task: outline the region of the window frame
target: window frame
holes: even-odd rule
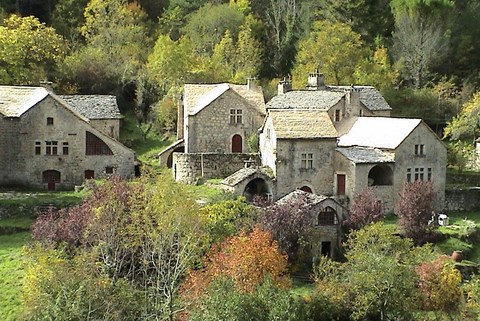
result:
[[[239,124],[243,124],[243,110],[241,109],[236,108],[232,108],[231,107],[229,117],[231,126],[232,125]]]
[[[313,159],[314,161],[313,153],[308,153],[301,153],[301,169],[313,169]]]
[[[46,141],[46,147],[45,154],[50,156],[54,156],[58,155],[58,141]]]
[[[54,118],[52,117],[47,117],[47,121],[46,122],[47,126],[53,126],[54,124]]]
[[[40,141],[36,141],[35,143],[35,147],[34,151],[35,155],[41,155],[41,147],[42,149],[41,143]]]

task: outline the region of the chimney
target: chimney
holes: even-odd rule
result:
[[[255,86],[255,80],[257,79],[253,78],[247,78],[247,90],[252,90]]]
[[[309,74],[308,78],[307,87],[310,90],[320,90],[325,89],[324,78],[323,74],[319,73],[319,71],[317,68],[314,73]]]
[[[360,116],[361,105],[360,102],[360,89],[355,87],[352,85],[347,89],[346,90],[346,114],[350,116]]]
[[[281,95],[286,93],[292,90],[292,85],[290,80],[285,78],[283,80],[279,81],[278,88],[278,95]]]
[[[53,82],[47,80],[43,80],[41,81],[40,82],[40,86],[43,87],[49,91],[53,93],[53,86],[52,88]]]

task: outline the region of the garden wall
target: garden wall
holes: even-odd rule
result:
[[[447,189],[445,193],[445,207],[446,211],[480,211],[480,187],[471,187],[469,188],[463,188]]]

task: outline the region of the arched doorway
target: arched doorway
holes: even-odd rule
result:
[[[390,166],[382,164],[383,165],[377,165],[372,168],[369,172],[368,177],[368,185],[371,186],[378,186],[393,185],[393,172]]]
[[[252,180],[246,185],[243,195],[245,196],[245,197],[247,201],[252,202],[256,196],[257,196],[268,199],[270,198],[272,194],[270,188],[264,179],[260,178],[256,178]]]
[[[308,186],[303,186],[299,189],[301,190],[308,193],[312,193],[313,192],[311,188]]]
[[[242,139],[241,135],[235,134],[232,138],[232,153],[242,153]]]
[[[167,159],[167,168],[172,168],[173,162],[173,153],[176,152],[184,153],[185,152],[185,148],[182,146],[174,149],[169,155]]]
[[[51,191],[55,190],[56,184],[56,183],[60,183],[61,179],[61,174],[59,171],[55,170],[47,170],[42,172],[42,179],[43,183],[46,183],[47,185],[48,190]]]

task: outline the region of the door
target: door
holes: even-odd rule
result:
[[[51,191],[55,190],[56,186],[56,183],[60,183],[61,179],[61,174],[59,171],[53,170],[47,170],[42,173],[43,184],[44,183],[48,184],[47,185],[48,190]]]
[[[242,137],[239,135],[237,134],[232,137],[232,153],[242,153]]]
[[[94,179],[94,171],[92,170],[85,170],[84,175],[86,180],[87,179]]]
[[[331,257],[331,242],[327,241],[323,242],[321,242],[321,255],[329,257]]]
[[[345,195],[345,194],[346,176],[343,174],[337,174],[337,195]]]

